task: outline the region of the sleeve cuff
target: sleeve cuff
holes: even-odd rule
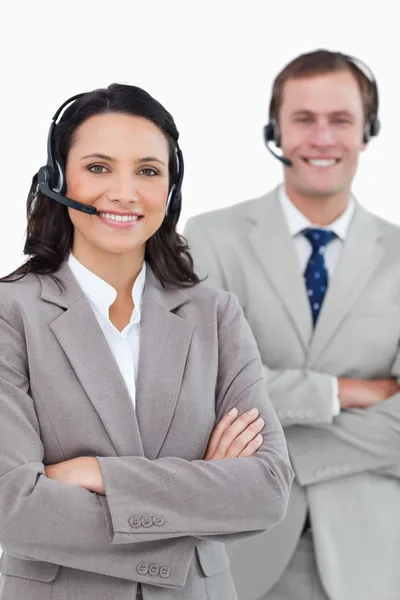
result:
[[[340,415],[341,411],[339,393],[339,388],[338,379],[334,376],[332,379],[332,408],[333,416],[337,416]]]

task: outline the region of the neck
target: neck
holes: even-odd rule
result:
[[[114,253],[88,246],[75,239],[72,249],[73,256],[84,266],[113,287],[117,292],[119,298],[127,297],[131,299],[132,288],[142,268],[144,259],[144,247],[138,249],[134,252],[123,254]]]
[[[285,183],[286,192],[290,200],[296,207],[312,224],[316,225],[327,226],[340,217],[349,205],[350,197],[349,191],[344,192],[329,196],[307,196],[298,191],[293,189],[288,183]]]

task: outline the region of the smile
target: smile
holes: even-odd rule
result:
[[[311,159],[303,158],[304,162],[309,165],[313,167],[322,168],[328,168],[336,165],[340,160],[340,159],[333,158],[327,159]]]
[[[127,228],[135,226],[138,222],[142,220],[143,216],[135,214],[128,215],[124,215],[116,214],[112,213],[100,212],[97,216],[103,223],[111,227],[118,228]]]

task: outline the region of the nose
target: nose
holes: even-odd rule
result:
[[[130,172],[129,174],[120,174],[115,176],[112,189],[109,192],[109,197],[112,202],[116,203],[125,204],[129,204],[138,201],[138,189],[137,182]]]
[[[333,129],[330,124],[327,120],[320,120],[322,121],[317,121],[312,129],[310,137],[310,143],[315,146],[324,148],[334,145],[335,139]]]

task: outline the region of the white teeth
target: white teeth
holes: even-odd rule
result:
[[[135,215],[116,215],[114,214],[101,212],[100,215],[104,218],[111,220],[113,220],[119,222],[136,221],[139,217]]]
[[[336,159],[307,159],[307,162],[312,165],[318,167],[328,167],[332,166],[336,163]]]

